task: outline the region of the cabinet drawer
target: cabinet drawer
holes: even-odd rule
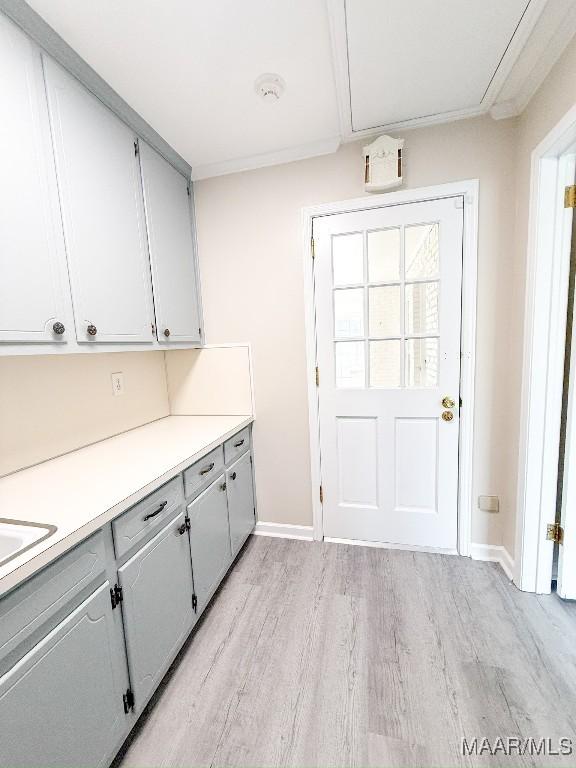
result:
[[[15,649],[89,585],[98,579],[102,583],[106,562],[103,532],[98,532],[50,565],[19,587],[0,600],[0,660]]]
[[[184,473],[185,497],[188,498],[201,488],[214,480],[222,471],[224,464],[222,446],[220,446],[208,454],[201,460],[189,467]]]
[[[133,547],[147,537],[149,533],[163,525],[173,516],[184,499],[180,477],[176,477],[126,512],[112,523],[116,556],[120,558]]]
[[[250,428],[246,427],[224,443],[225,463],[227,465],[249,449],[250,445]]]

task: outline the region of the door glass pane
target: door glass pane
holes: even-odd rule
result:
[[[396,388],[400,386],[400,340],[379,340],[369,342],[370,373],[370,386],[382,388]]]
[[[364,335],[364,288],[356,288],[354,289],[342,289],[334,291],[334,314],[335,334],[336,338],[356,337]]]
[[[369,332],[370,336],[396,336],[400,335],[400,286],[381,286],[369,288]]]
[[[407,334],[434,333],[438,331],[439,299],[439,282],[426,282],[405,285],[405,326]]]
[[[437,338],[424,338],[420,339],[406,339],[405,361],[406,386],[411,387],[433,387],[438,385],[438,351],[439,343]]]
[[[398,280],[400,275],[400,228],[394,228],[378,231],[368,232],[367,237],[369,282],[386,282]]]
[[[415,279],[434,276],[439,273],[439,244],[438,223],[411,226],[405,227],[405,271],[406,279]]]
[[[333,236],[332,241],[333,276],[335,286],[357,284],[362,283],[364,279],[363,233],[348,234]]]
[[[364,341],[357,342],[335,342],[335,349],[336,375],[336,386],[339,388],[363,388],[365,385],[365,378]]]

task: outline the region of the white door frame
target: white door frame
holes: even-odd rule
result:
[[[394,205],[427,201],[449,197],[464,196],[464,202],[461,353],[461,385],[460,392],[463,403],[460,414],[458,524],[458,554],[470,556],[472,507],[472,480],[476,327],[477,265],[479,179],[474,179],[416,189],[399,191],[308,207],[302,209],[306,345],[313,518],[313,535],[315,540],[323,540],[322,506],[319,489],[322,481],[319,429],[318,389],[316,385],[316,346],[313,263],[311,249],[313,218],[321,216],[366,210]]]
[[[532,152],[525,307],[520,436],[518,464],[515,566],[514,582],[521,590],[549,594],[551,587],[554,543],[546,540],[546,527],[555,517],[563,378],[572,217],[572,209],[563,209],[564,186],[574,183],[574,158],[567,154],[576,144],[576,106],[574,106]]]

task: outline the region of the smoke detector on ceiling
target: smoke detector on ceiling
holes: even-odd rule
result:
[[[265,102],[274,102],[280,99],[285,90],[285,84],[283,80],[279,75],[271,73],[266,73],[258,77],[255,82],[255,91]]]

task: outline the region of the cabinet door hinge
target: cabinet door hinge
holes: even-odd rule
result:
[[[195,613],[197,613],[197,597],[195,593],[194,593],[192,597],[192,606]]]
[[[547,524],[547,540],[553,541],[563,545],[564,532],[562,527],[559,523]]]
[[[187,185],[187,194],[189,198],[190,196],[190,185]]]
[[[139,147],[138,140],[135,140],[134,143],[134,153],[136,157],[139,155]]]
[[[191,529],[191,522],[189,516],[186,514],[184,523],[187,531],[190,531]]]
[[[315,257],[315,243],[313,235],[311,238],[311,255],[314,260]]]
[[[319,367],[317,365],[315,368],[315,382],[317,387],[319,387],[320,379],[319,371]]]
[[[123,702],[124,710],[125,714],[127,714],[134,709],[135,702],[133,693],[131,689],[132,688],[128,688],[123,696]]]
[[[576,208],[576,185],[572,185],[565,188],[564,201],[564,208]]]
[[[115,609],[123,600],[123,591],[122,587],[117,584],[115,584],[113,588],[110,589],[110,593],[112,609]]]
[[[322,485],[320,485],[319,492],[320,503],[323,503],[323,489]]]
[[[151,323],[151,331],[154,336],[156,332],[156,328],[154,323]]]
[[[198,329],[198,333],[201,338],[202,332],[202,330],[200,326]]]

